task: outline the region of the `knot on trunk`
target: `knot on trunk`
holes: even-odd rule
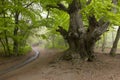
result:
[[[74,38],[79,38],[79,34],[76,32],[69,32],[68,36]]]

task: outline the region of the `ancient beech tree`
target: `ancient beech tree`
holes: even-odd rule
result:
[[[72,0],[72,2],[67,6],[69,7],[65,7],[65,5],[61,3],[56,4],[56,6],[51,5],[47,5],[47,7],[51,8],[55,8],[63,11],[69,14],[70,19],[69,20],[69,27],[68,31],[67,31],[60,26],[57,26],[60,28],[56,31],[60,32],[60,33],[68,43],[69,45],[69,50],[74,51],[72,52],[79,53],[81,57],[81,58],[86,59],[89,61],[92,61],[94,57],[93,52],[94,54],[94,49],[95,43],[99,40],[101,35],[107,30],[109,23],[109,21],[104,21],[103,18],[99,18],[101,19],[97,20],[94,14],[88,16],[88,21],[89,25],[87,29],[84,26],[82,18],[82,14],[80,13],[82,8],[80,0]],[[88,2],[86,2],[86,5],[89,5],[91,2],[91,0],[88,0]]]

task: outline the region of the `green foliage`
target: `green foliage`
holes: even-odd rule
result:
[[[69,5],[72,1],[73,0],[1,0],[0,3],[0,38],[2,41],[0,41],[1,45],[3,43],[4,45],[2,45],[2,50],[5,44],[5,49],[6,48],[9,47],[12,52],[13,48],[13,42],[16,41],[18,42],[20,53],[23,52],[20,50],[23,50],[27,43],[27,40],[29,36],[34,34],[36,36],[49,41],[55,41],[53,40],[57,41],[53,43],[56,44],[53,46],[60,47],[62,42],[64,43],[64,40],[58,35],[60,35],[57,31],[56,33],[56,29],[58,29],[58,26],[62,26],[64,29],[68,30],[69,26],[69,15],[65,12],[61,10],[59,10],[55,8],[48,8],[47,5],[57,6],[58,3],[60,3],[64,4],[67,9]],[[82,13],[84,24],[87,28],[88,24],[88,16],[91,16],[93,13],[97,19],[98,20],[103,17],[104,17],[104,21],[109,21],[114,25],[120,25],[120,1],[118,0],[118,5],[114,5],[112,2],[112,0],[92,0],[92,2],[88,5],[85,3],[89,0],[79,0],[81,4],[82,9],[80,10],[80,14]],[[41,30],[38,32],[42,32],[42,30],[45,30],[41,27],[45,27],[47,28],[47,32],[43,31],[45,32],[42,34],[37,34],[38,30],[39,26]],[[18,13],[18,23],[16,24],[15,14]],[[17,34],[15,36],[14,33],[15,28],[18,28]],[[114,7],[117,11],[116,13],[113,11],[112,11]],[[7,41],[8,39],[8,43]],[[53,45],[52,43],[51,45]]]
[[[47,44],[46,42],[45,48],[54,48],[63,49],[67,49],[68,47],[68,45],[62,37],[62,36],[55,34],[57,35],[49,35],[48,39],[47,40]]]
[[[4,51],[3,47],[0,47],[0,56],[4,56]]]
[[[19,55],[24,55],[31,51],[32,50],[31,46],[25,45],[27,46],[21,47],[19,53],[20,51]]]
[[[81,12],[82,12],[83,16],[83,20],[86,21],[87,21],[88,16],[90,16],[94,14],[98,21],[102,16],[104,19],[104,21],[110,21],[112,25],[113,24],[116,25],[120,25],[120,12],[119,14],[120,7],[118,5],[114,5],[111,0],[92,0],[92,2],[90,4],[83,8]],[[117,9],[117,13],[116,13],[113,11],[111,10],[113,9],[116,8]]]
[[[26,45],[26,46],[20,48],[19,51],[19,57],[21,55],[25,55],[26,54],[32,50],[31,46]],[[3,47],[0,47],[0,56],[17,56],[13,53],[12,53],[8,55],[5,54]],[[12,52],[12,46],[11,44],[10,49]]]
[[[63,28],[67,30],[69,25],[69,15],[67,13],[57,10],[52,10],[52,14],[51,17],[53,17],[54,22],[53,26],[56,30],[58,27],[59,26],[65,27]]]
[[[39,22],[37,18],[41,16],[39,15],[38,14],[37,9],[35,10],[33,9],[34,3],[36,1],[30,0],[20,0],[22,1],[17,0],[13,1],[14,0],[10,1],[12,0],[8,1],[3,1],[5,0],[1,1],[0,2],[0,43],[1,43],[3,48],[6,55],[11,55],[16,53],[13,53],[14,42],[17,42],[18,46],[18,49],[20,53],[20,55],[23,49],[20,48],[26,48],[26,41],[31,32],[32,29],[39,27]],[[17,29],[16,32],[15,34],[15,29]],[[18,19],[15,18],[18,17]],[[17,13],[17,17],[16,15]],[[11,51],[8,51],[9,50]]]
[[[89,23],[88,22],[88,16],[92,16],[94,14],[98,21],[99,20],[100,20],[102,17],[104,21],[110,21],[111,24],[116,25],[120,25],[120,1],[118,1],[118,5],[114,5],[112,2],[112,0],[92,0],[92,2],[88,5],[85,3],[89,0],[79,0],[81,4],[82,8],[80,11],[80,15],[82,12],[82,17],[84,22],[84,26],[87,27],[88,27]],[[56,29],[58,29],[58,26],[62,26],[64,29],[68,30],[69,24],[69,15],[65,12],[61,10],[59,10],[55,8],[50,8],[49,15],[49,17],[47,18],[42,19],[41,21],[44,21],[41,24],[43,23],[45,27],[46,25],[47,27],[50,31],[50,33],[46,33],[45,35],[42,35],[44,39],[48,38],[49,39],[47,35],[49,35],[49,37],[51,32],[51,36],[54,35],[55,34],[59,35],[59,33],[56,33]],[[65,7],[69,8],[68,7],[68,6],[71,2],[73,0],[56,0],[48,1],[50,0],[42,1],[44,0],[39,0],[43,10],[44,11],[47,13],[48,7],[45,7],[48,5],[57,6],[57,3],[61,3],[65,5]],[[114,8],[116,8],[118,12],[116,13],[111,10]]]

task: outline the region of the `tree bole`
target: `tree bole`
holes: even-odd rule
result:
[[[67,31],[61,27],[58,27],[60,28],[56,31],[60,32],[60,33],[63,37],[68,43],[69,47],[68,51],[66,55],[73,53],[75,53],[79,54],[82,59],[89,61],[93,61],[95,57],[94,56],[94,49],[95,43],[99,40],[101,35],[106,31],[109,25],[109,21],[104,22],[103,18],[100,18],[98,21],[95,17],[94,14],[89,16],[88,19],[89,25],[87,29],[85,29],[82,18],[82,14],[80,13],[81,9],[79,0],[72,0],[72,2],[67,9],[67,13],[68,13],[70,18],[69,21],[69,27],[68,31]],[[65,56],[64,54],[63,57]],[[72,55],[71,56],[72,58]]]

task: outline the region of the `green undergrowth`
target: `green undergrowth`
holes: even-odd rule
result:
[[[20,55],[24,55],[28,53],[32,50],[31,46],[24,46],[26,47],[22,47],[20,50]]]
[[[32,50],[31,46],[28,46],[27,44],[27,46],[19,48],[19,54],[16,55],[15,52],[14,54],[12,48],[10,48],[10,54],[5,54],[4,50],[1,46],[0,49],[0,56],[5,57],[20,56],[25,55],[31,51]]]

